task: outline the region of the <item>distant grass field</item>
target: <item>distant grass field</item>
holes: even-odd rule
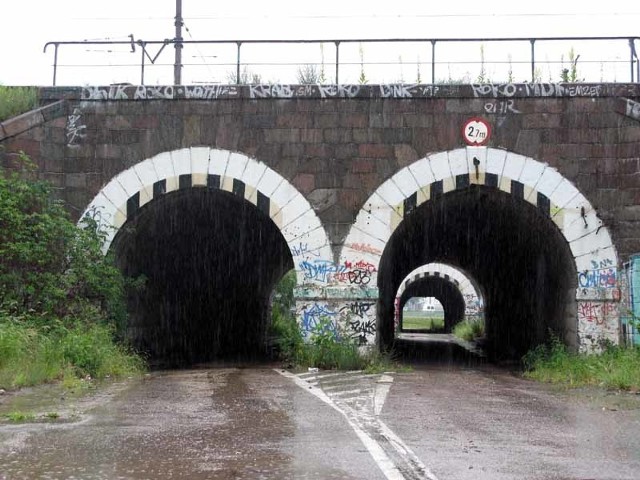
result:
[[[440,330],[444,329],[444,316],[443,312],[433,312],[411,311],[403,311],[402,328],[405,330]]]

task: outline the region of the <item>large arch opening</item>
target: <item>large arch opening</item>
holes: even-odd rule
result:
[[[131,292],[129,300],[130,320],[125,333],[134,346],[148,355],[152,363],[167,365],[183,365],[231,357],[256,357],[265,352],[269,319],[269,297],[276,283],[293,265],[292,256],[282,234],[270,218],[244,199],[223,190],[206,188],[190,188],[166,194],[147,204],[130,217],[117,234],[111,247],[115,252],[118,264],[125,274],[132,277],[143,275],[146,279],[144,289]]]
[[[433,262],[440,262],[456,266],[469,273],[480,285],[484,294],[487,343],[490,353],[497,358],[518,358],[532,347],[545,341],[553,333],[572,345],[576,343],[575,293],[577,285],[577,275],[573,255],[565,238],[549,217],[549,213],[516,196],[497,189],[480,185],[470,185],[464,188],[436,195],[407,214],[388,240],[380,261],[378,276],[379,298],[379,330],[382,347],[393,344],[394,318],[394,297],[403,279],[413,270],[422,265]]]
[[[133,342],[159,363],[182,365],[230,355],[255,355],[264,349],[269,307],[269,297],[278,280],[295,265],[297,282],[305,281],[305,273],[300,265],[314,258],[331,258],[330,246],[325,230],[310,204],[294,186],[264,163],[241,153],[201,146],[165,152],[143,161],[117,175],[102,188],[87,207],[80,221],[89,216],[104,234],[103,251],[114,248],[121,268],[128,274],[148,276],[146,291],[132,294],[131,305],[133,315],[128,333]]]

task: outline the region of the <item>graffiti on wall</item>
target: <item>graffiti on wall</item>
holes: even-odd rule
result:
[[[615,288],[617,285],[617,269],[613,264],[613,260],[608,259],[597,262],[592,260],[592,268],[578,273],[578,283],[580,288]]]
[[[306,339],[311,339],[315,335],[322,335],[329,334],[337,340],[346,339],[351,339],[359,345],[365,345],[373,342],[376,333],[375,302],[369,301],[355,300],[347,303],[333,304],[326,302],[318,302],[306,303],[296,310],[303,335]]]
[[[341,264],[336,263],[330,260],[316,259],[311,261],[305,260],[299,263],[299,267],[304,275],[304,279],[322,283],[344,283],[352,285],[369,285],[373,273],[377,272],[376,266],[369,262],[362,260],[354,261],[356,262],[346,261]]]
[[[626,99],[626,107],[625,111],[626,115],[636,120],[640,120],[640,103],[634,101],[630,99]]]
[[[303,85],[281,84],[266,84],[262,85],[249,85],[249,96],[253,99],[276,98],[289,98],[318,96],[322,98],[354,98],[361,94],[374,95],[383,98],[400,98],[431,97],[436,95],[441,87],[434,85],[387,84],[372,87],[356,84],[324,85],[323,84]]]
[[[521,113],[516,107],[514,100],[510,99],[505,101],[493,101],[485,103],[484,106],[485,113],[490,114],[505,114],[512,113],[519,114]]]
[[[91,86],[83,87],[81,94],[81,100],[154,100],[158,99],[169,100],[178,98],[210,100],[213,99],[234,97],[238,96],[238,87],[234,86],[220,85],[173,86],[149,86],[141,85],[137,86],[125,85],[114,85],[107,87],[97,87]]]
[[[302,242],[298,242],[298,244],[291,245],[291,249],[293,256],[302,256],[309,255],[319,257],[320,253],[316,251],[309,249],[308,243]]]
[[[484,84],[472,84],[473,93],[476,98],[483,97],[512,97],[517,96],[540,97],[567,97],[584,96],[597,97],[601,95],[603,89],[602,85],[570,85],[559,83],[543,83],[519,84],[511,83],[497,84],[488,83]]]
[[[482,315],[483,311],[481,303],[477,295],[472,293],[463,293],[463,297],[465,304],[465,316],[477,316]]]
[[[305,337],[309,337],[313,334],[317,334],[330,332],[336,339],[339,338],[336,322],[337,312],[333,310],[326,304],[313,303],[312,305],[304,305],[300,310],[298,314],[300,320],[302,332]]]
[[[373,319],[370,315],[375,304],[374,302],[353,301],[340,309],[341,316],[346,325],[348,337],[356,340],[359,345],[365,345],[369,343],[370,337],[374,336],[376,332],[375,316]]]
[[[82,113],[80,109],[76,107],[73,110],[72,114],[68,116],[65,130],[68,147],[78,146],[81,140],[86,137],[86,126],[82,122]]]
[[[613,302],[606,302],[584,301],[582,302],[578,302],[578,320],[589,323],[593,323],[600,326],[604,325],[609,318],[617,318],[618,314],[618,304]]]
[[[346,243],[345,246],[355,251],[377,255],[381,255],[382,251],[374,247],[369,244],[363,243]]]

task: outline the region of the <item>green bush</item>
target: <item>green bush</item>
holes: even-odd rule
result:
[[[140,371],[142,361],[115,343],[114,334],[126,321],[125,291],[127,283],[109,256],[105,257],[100,250],[105,233],[90,221],[85,229],[78,228],[69,218],[61,203],[53,199],[50,185],[33,179],[36,170],[28,158],[22,154],[21,171],[6,171],[0,168],[0,387],[18,387],[66,377],[71,372],[80,377],[89,376],[100,378],[109,375],[122,375]]]
[[[37,107],[38,102],[37,93],[37,88],[33,87],[8,87],[0,85],[0,122],[29,111]]]

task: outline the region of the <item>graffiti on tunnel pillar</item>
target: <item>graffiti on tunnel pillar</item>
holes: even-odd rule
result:
[[[341,264],[336,263],[330,260],[316,259],[312,261],[306,260],[299,263],[299,268],[303,272],[305,280],[310,280],[321,283],[345,283],[353,285],[361,285],[366,286],[371,282],[372,276],[377,270],[375,265],[362,259],[354,262],[346,261]]]
[[[324,304],[314,303],[312,306],[304,305],[300,312],[302,332],[305,337],[315,334],[331,332],[337,340],[339,337],[338,331],[335,320],[337,312],[331,309],[328,305]]]
[[[617,285],[617,268],[613,264],[612,260],[607,259],[599,262],[592,261],[592,269],[583,271],[578,274],[579,287],[584,288],[615,288]]]
[[[309,255],[317,257],[321,255],[318,252],[310,249],[308,243],[302,242],[298,242],[298,245],[292,245],[291,249],[294,256],[300,256]]]
[[[376,331],[375,318],[370,318],[370,312],[376,303],[372,302],[355,301],[349,303],[340,309],[340,313],[344,317],[348,330],[348,336],[356,341],[360,345],[364,345],[368,343],[368,338],[375,335]]]
[[[578,319],[590,323],[594,323],[597,325],[604,325],[607,319],[615,316],[617,319],[618,311],[618,307],[616,303],[608,302],[578,302]]]
[[[375,337],[376,331],[375,308],[375,302],[371,301],[354,300],[346,303],[340,301],[304,303],[297,310],[303,336],[308,339],[312,339],[316,335],[324,335],[329,334],[337,340],[353,340],[359,345],[365,345],[371,343]]]

